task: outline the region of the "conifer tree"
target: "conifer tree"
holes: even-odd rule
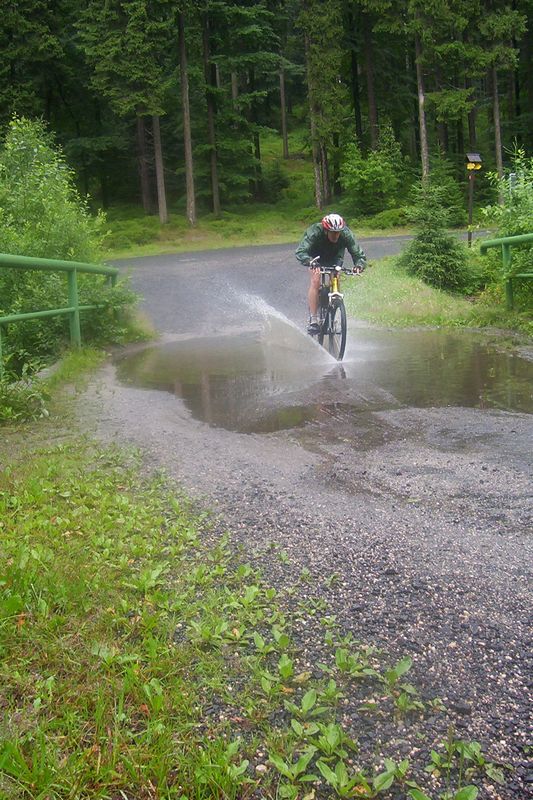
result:
[[[144,210],[151,213],[153,203],[148,170],[148,156],[146,150],[145,120],[163,113],[162,101],[163,79],[161,56],[167,42],[170,21],[168,6],[163,0],[130,0],[123,2],[112,0],[102,5],[98,0],[89,0],[86,8],[80,15],[78,27],[81,46],[92,69],[91,82],[94,88],[106,98],[115,112],[122,117],[136,116],[138,159]],[[155,149],[157,164],[157,178],[161,183],[163,172],[160,140],[156,140]],[[158,190],[161,219],[166,221],[166,201],[163,188],[160,184]],[[157,121],[153,133],[156,139],[159,132],[159,126]]]

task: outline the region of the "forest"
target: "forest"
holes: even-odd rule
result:
[[[483,163],[478,180],[480,197],[489,197],[487,173],[501,177],[512,168],[512,152],[533,153],[533,0],[245,0],[237,3],[225,0],[8,0],[3,4],[0,57],[0,128],[3,133],[14,116],[42,119],[64,152],[82,194],[90,196],[96,209],[127,203],[167,221],[170,208],[194,225],[200,213],[218,215],[242,204],[285,202],[322,207],[349,203],[351,217],[387,212],[393,223],[411,185],[432,173],[450,186],[450,203],[461,207],[456,223],[464,223],[465,153],[479,153]],[[309,159],[309,196],[300,196],[290,185],[286,165],[300,158]],[[279,157],[265,159],[264,143],[275,134],[281,142]]]

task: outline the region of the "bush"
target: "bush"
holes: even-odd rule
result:
[[[399,258],[398,264],[410,274],[418,277],[428,284],[436,288],[454,291],[465,290],[469,285],[469,277],[465,247],[446,231],[449,220],[449,211],[444,207],[446,189],[428,181],[413,189],[414,203],[408,213],[417,230],[417,234]]]
[[[497,224],[497,233],[490,238],[495,238],[533,233],[533,157],[527,157],[523,149],[517,148],[512,155],[511,168],[508,174],[500,178],[496,173],[490,173],[488,178],[502,202],[488,206],[481,211],[490,224]],[[526,244],[512,248],[512,272],[530,271],[533,263],[533,244]],[[503,281],[503,268],[500,249],[489,250],[485,260],[491,281],[498,284]],[[533,302],[533,287],[531,282],[516,282],[515,300],[517,307],[530,307]]]
[[[53,145],[51,138],[42,122],[15,117],[10,123],[0,158],[0,252],[38,257],[93,262],[100,259],[104,220],[103,215],[91,216],[86,203],[79,196],[75,188],[74,173],[66,164],[62,155]]]
[[[392,208],[374,215],[374,216],[366,219],[365,223],[372,227],[385,229],[389,228],[406,226],[408,220],[407,213],[405,208]]]
[[[341,167],[341,182],[348,199],[353,205],[355,214],[372,215],[397,205],[405,176],[405,163],[401,150],[390,125],[386,125],[380,130],[378,146],[365,157],[362,153],[357,142],[353,141],[346,146]]]
[[[489,173],[488,178],[502,202],[485,207],[481,212],[490,224],[496,224],[498,229],[497,237],[510,236],[531,233],[533,232],[533,157],[526,157],[524,149],[517,148],[512,155],[511,169],[508,174],[500,178],[496,173]]]
[[[290,183],[287,172],[283,167],[279,159],[277,159],[266,167],[263,172],[261,187],[261,200],[267,203],[275,203],[280,200],[283,195],[283,190],[288,188]]]
[[[86,262],[100,262],[104,220],[102,215],[93,217],[75,189],[74,175],[53,143],[42,122],[15,117],[9,125],[3,149],[0,153],[0,252],[11,254]],[[5,269],[0,270],[0,314],[30,312],[67,306],[67,283],[65,274]],[[57,354],[68,337],[68,323],[66,317],[52,317],[45,319],[14,323],[9,328],[6,351],[11,358],[11,367],[19,372],[27,361],[46,360]],[[102,282],[94,276],[79,275],[80,304],[104,301],[107,309],[111,303],[116,309],[132,301],[134,295],[124,286],[113,296],[104,290]],[[100,338],[112,335],[117,329],[116,316],[106,309],[84,312],[84,337],[88,330],[97,331]]]

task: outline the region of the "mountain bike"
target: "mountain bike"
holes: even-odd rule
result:
[[[318,343],[324,347],[336,360],[341,361],[344,355],[347,335],[347,319],[343,296],[339,289],[339,277],[341,272],[348,275],[358,274],[339,265],[328,267],[321,266],[316,261],[312,261],[310,267],[320,268],[321,280],[319,292],[318,322],[319,330],[316,335]],[[329,283],[325,277],[329,275]]]

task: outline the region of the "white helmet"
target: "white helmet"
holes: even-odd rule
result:
[[[330,231],[337,232],[342,231],[345,227],[345,223],[343,218],[339,215],[335,213],[327,214],[321,221],[322,226],[326,231]]]

